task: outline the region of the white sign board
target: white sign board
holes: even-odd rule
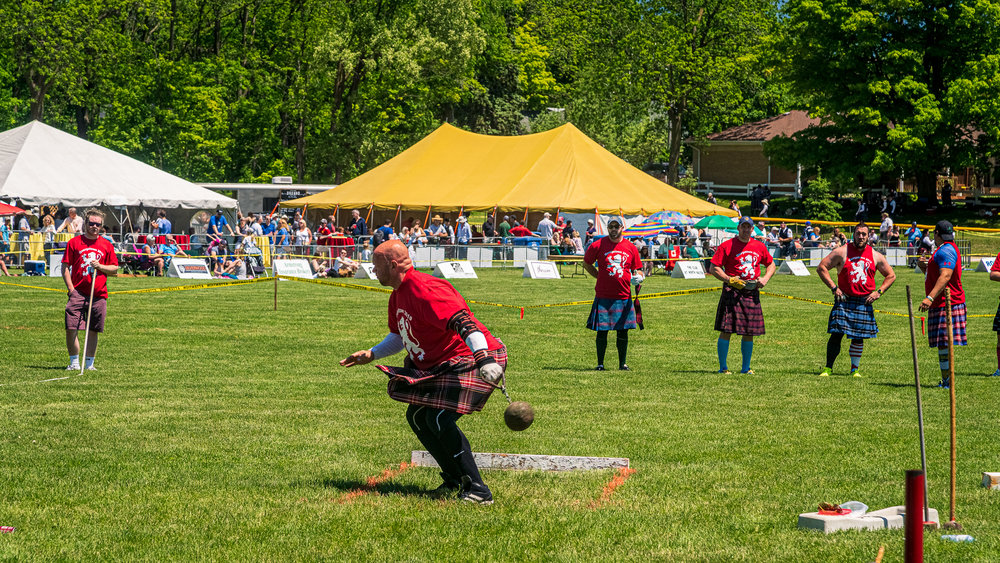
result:
[[[442,247],[411,247],[410,252],[411,259],[415,268],[431,268],[437,263],[445,260],[445,249]]]
[[[469,247],[467,256],[469,260],[475,268],[483,268],[492,267],[492,264],[494,249],[493,247]]]
[[[783,274],[790,274],[796,276],[809,276],[810,273],[802,260],[785,260],[778,269],[776,273]]]
[[[355,279],[377,279],[375,272],[375,268],[373,263],[361,263],[359,267],[354,276]]]
[[[63,254],[51,254],[49,258],[49,277],[62,277],[62,262]]]
[[[975,272],[990,272],[995,262],[995,258],[981,258]]]
[[[310,279],[315,278],[308,261],[304,259],[276,259],[272,261],[274,275],[280,275]]]
[[[809,266],[814,267],[818,266],[822,259],[832,252],[832,249],[824,247],[815,247],[807,249],[809,257]]]
[[[174,257],[171,261],[167,273],[167,277],[173,277],[185,279],[212,279],[211,271],[204,260],[188,258]]]
[[[536,261],[540,259],[538,248],[522,246],[513,246],[513,252],[514,268],[526,266],[527,262],[532,261]]]
[[[433,276],[446,279],[479,279],[472,265],[468,260],[463,261],[454,261],[440,262],[434,267]]]
[[[548,261],[527,260],[524,266],[522,277],[534,279],[560,279],[558,267],[554,262]]]
[[[671,278],[696,279],[705,279],[705,272],[700,261],[677,261],[671,273]]]
[[[886,258],[889,265],[894,267],[899,266],[906,266],[909,258],[907,254],[908,249],[904,247],[890,247],[884,249],[884,255]]]

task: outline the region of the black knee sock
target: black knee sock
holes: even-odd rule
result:
[[[597,331],[596,339],[597,359],[598,365],[603,366],[607,347],[608,331]]]
[[[410,404],[406,412],[406,419],[417,438],[439,465],[443,473],[453,482],[460,482],[462,471],[458,463],[450,454],[448,450],[438,437],[438,433],[431,428],[436,424],[436,416],[441,410],[423,406]]]
[[[842,333],[831,333],[827,346],[827,360],[826,367],[831,368],[833,367],[834,363],[840,352],[842,343],[843,335]]]
[[[617,336],[616,343],[619,360],[619,365],[622,366],[626,365],[626,360],[628,345],[628,330],[617,330]]]

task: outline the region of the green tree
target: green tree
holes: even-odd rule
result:
[[[834,198],[831,183],[821,175],[806,183],[802,191],[803,200],[806,216],[814,220],[829,221],[841,221],[840,208]]]
[[[746,96],[758,74],[761,47],[776,23],[774,2],[767,0],[695,0],[680,2],[654,1],[650,2],[597,0],[590,12],[594,25],[576,85],[571,115],[588,132],[608,142],[609,148],[636,165],[642,166],[656,153],[665,154],[669,166],[668,181],[677,183],[684,138],[710,132],[728,124],[725,115],[751,103]]]
[[[988,125],[991,118],[983,97],[996,90],[996,55],[1000,50],[1000,2],[988,0],[933,0],[906,2],[891,0],[789,0],[784,7],[788,29],[780,47],[786,63],[782,72],[792,91],[806,100],[805,108],[822,119],[822,123],[797,134],[790,140],[775,140],[767,150],[780,165],[804,164],[809,172],[822,168],[830,177],[873,185],[890,182],[899,177],[916,177],[920,197],[936,202],[936,175],[946,168],[972,165],[985,154],[994,154],[997,136],[985,135],[976,140],[971,132],[979,125]]]

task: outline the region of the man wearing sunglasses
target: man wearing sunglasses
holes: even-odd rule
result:
[[[69,371],[80,371],[80,345],[78,337],[78,330],[87,330],[85,357],[85,368],[93,371],[99,333],[103,332],[106,313],[107,288],[106,277],[117,275],[118,261],[113,245],[99,234],[104,224],[104,212],[93,208],[85,211],[84,232],[70,240],[62,260],[63,279],[68,290],[68,302],[65,309],[66,343],[70,358]],[[94,299],[90,308],[90,323],[87,327],[88,299],[91,294]]]
[[[596,331],[597,371],[605,371],[604,362],[609,330],[616,330],[616,343],[620,370],[629,371],[627,363],[628,331],[637,327],[636,314],[631,297],[631,285],[641,285],[643,278],[643,270],[638,250],[632,243],[624,240],[622,224],[618,219],[612,219],[607,223],[608,236],[598,239],[589,246],[584,255],[583,268],[597,280],[595,287],[595,297],[586,328]]]

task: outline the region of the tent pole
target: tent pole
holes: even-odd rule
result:
[[[373,212],[374,202],[369,206],[365,221],[366,225],[370,225],[372,213]]]
[[[429,205],[427,209],[426,215],[425,218],[424,225],[427,225],[430,219],[431,206]]]
[[[398,204],[397,207],[396,213],[393,219],[393,222],[394,224],[399,217],[401,208],[401,204]]]

